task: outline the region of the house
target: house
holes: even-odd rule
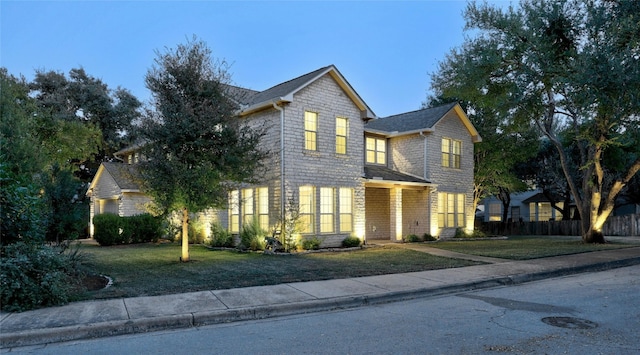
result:
[[[522,192],[514,193],[510,194],[511,199],[507,216],[507,221],[515,221],[530,222],[556,220],[562,220],[563,217],[561,212],[552,207],[551,202],[548,197],[544,195],[540,189],[536,189]],[[491,196],[483,199],[482,203],[484,206],[484,222],[497,221],[502,221],[503,215],[503,203],[496,196]],[[563,208],[564,202],[558,198],[555,203],[559,208]],[[575,208],[572,203],[571,217],[576,213]]]
[[[452,236],[457,228],[473,229],[473,144],[482,140],[458,103],[381,118],[378,118],[334,65],[329,65],[263,91],[256,91],[234,87],[235,92],[243,94],[238,118],[252,125],[266,125],[268,129],[262,143],[268,147],[275,147],[275,153],[268,164],[271,168],[262,176],[259,184],[245,186],[229,193],[228,210],[205,213],[206,223],[218,222],[234,233],[238,233],[244,224],[256,218],[264,229],[271,230],[276,227],[292,200],[299,210],[302,237],[319,237],[323,247],[338,246],[345,237],[353,235],[365,240],[384,240],[401,241],[404,235],[428,233],[437,236]],[[96,207],[104,200],[120,199],[118,214],[123,215],[136,213],[126,208],[134,191],[116,187],[116,178],[107,176],[114,169],[101,167],[102,173],[97,174],[88,193],[92,201],[92,215],[106,211]],[[124,163],[136,163],[135,148],[116,153]]]

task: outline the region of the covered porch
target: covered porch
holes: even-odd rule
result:
[[[406,235],[414,234],[420,236],[426,233],[432,233],[431,210],[430,205],[431,193],[435,191],[435,185],[418,177],[401,173],[382,167],[366,167],[365,172],[365,237],[367,241],[383,240],[388,241],[401,242]]]

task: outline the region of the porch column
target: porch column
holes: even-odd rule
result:
[[[391,240],[396,241],[402,241],[403,232],[402,229],[402,189],[398,187],[390,188],[390,228]]]

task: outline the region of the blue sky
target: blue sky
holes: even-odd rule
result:
[[[23,75],[31,81],[36,70],[55,70],[67,74],[71,68],[83,67],[88,74],[102,79],[112,90],[119,86],[128,89],[141,100],[146,101],[150,95],[144,84],[144,77],[156,57],[155,51],[184,43],[194,35],[207,43],[215,57],[224,59],[231,64],[230,70],[234,84],[256,90],[261,90],[333,63],[379,117],[420,109],[421,101],[426,98],[430,82],[429,75],[450,50],[462,43],[464,22],[462,14],[467,2],[454,0],[430,1],[232,1],[19,1],[1,0],[0,5],[0,66],[7,68],[10,74]],[[508,6],[508,1],[493,1]]]

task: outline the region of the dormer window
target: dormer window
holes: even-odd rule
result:
[[[366,161],[367,163],[384,165],[386,162],[386,140],[382,138],[366,137]]]

